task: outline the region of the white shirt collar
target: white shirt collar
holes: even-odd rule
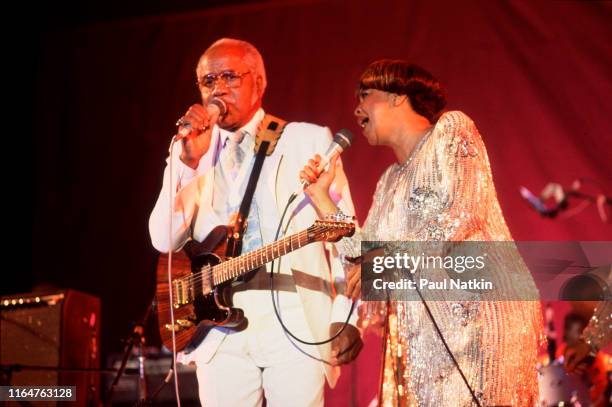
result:
[[[248,137],[254,141],[257,131],[257,129],[265,114],[262,108],[259,108],[257,112],[253,116],[249,122],[235,132],[232,132],[219,128],[220,132],[221,142],[222,149],[225,146],[227,139],[231,134],[235,134],[241,132],[246,134],[239,145],[242,147],[244,140]]]

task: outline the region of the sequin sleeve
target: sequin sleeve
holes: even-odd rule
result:
[[[583,333],[584,338],[588,344],[597,350],[599,350],[607,346],[612,340],[612,302],[608,301],[601,301],[595,310],[593,315]]]
[[[361,242],[364,240],[377,240],[375,229],[378,225],[376,220],[380,218],[380,213],[381,207],[380,202],[384,194],[387,193],[387,183],[391,166],[378,180],[372,203],[365,221],[362,228],[358,228],[353,236],[348,238],[344,238],[335,245],[343,260],[347,257],[357,257],[361,255]],[[377,301],[360,301],[358,309],[359,317],[358,326],[364,330],[372,328],[376,331],[382,324],[386,315],[386,309],[385,302]],[[344,266],[346,269],[354,265],[344,260]]]
[[[336,245],[336,248],[342,257],[357,257],[361,255],[361,244],[362,240],[376,240],[377,238],[373,233],[371,225],[372,223],[376,224],[375,220],[378,216],[379,207],[378,203],[385,192],[385,186],[389,171],[388,169],[380,178],[377,183],[376,189],[373,197],[373,201],[365,221],[362,228],[357,226],[354,236],[341,239]]]
[[[467,240],[481,228],[482,221],[487,215],[484,211],[487,206],[483,204],[487,199],[486,194],[489,190],[488,159],[484,145],[472,120],[462,112],[455,111],[444,114],[437,124],[431,139],[426,148],[431,151],[431,162],[426,164],[429,168],[428,177],[424,183],[428,188],[421,190],[417,187],[413,190],[411,199],[416,202],[409,203],[413,206],[418,206],[421,197],[423,209],[427,211],[427,203],[432,195],[435,196],[436,209],[416,233],[416,240],[458,241]],[[433,178],[436,182],[429,182],[428,178]]]

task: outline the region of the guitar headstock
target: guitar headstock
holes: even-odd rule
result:
[[[317,220],[308,230],[310,237],[315,241],[322,241],[337,242],[342,238],[352,236],[355,231],[355,225],[353,222],[333,221],[327,221]]]

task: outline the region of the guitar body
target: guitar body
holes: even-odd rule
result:
[[[168,284],[168,255],[160,255],[157,270],[157,283],[156,294],[160,336],[166,348],[172,348],[172,334],[174,330],[177,350],[183,350],[196,336],[205,335],[208,331],[197,327],[221,325],[228,327],[236,327],[244,321],[244,314],[242,310],[232,306],[232,286],[248,281],[259,269],[269,262],[311,243],[319,241],[337,241],[345,236],[351,236],[356,228],[354,224],[341,221],[317,221],[309,228],[239,256],[241,238],[234,227],[222,225],[213,229],[202,243],[191,241],[185,245],[183,249],[172,256],[172,303],[170,299],[170,288]],[[174,326],[170,318],[170,305],[174,311]]]
[[[219,325],[229,327],[234,327],[240,324],[243,320],[244,315],[241,309],[233,308],[231,300],[232,293],[230,288],[236,283],[229,281],[215,286],[210,279],[198,277],[193,277],[193,285],[186,294],[183,290],[175,290],[174,325],[177,351],[183,350],[188,344],[196,332],[198,325]],[[203,242],[189,241],[180,252],[173,253],[172,260],[172,281],[182,278],[188,278],[208,267],[214,266],[222,262],[226,257],[229,227],[222,225],[213,229]],[[158,259],[156,296],[158,305],[158,314],[160,333],[163,343],[168,349],[172,349],[172,325],[170,317],[170,300],[167,271],[168,259],[168,254],[161,254]],[[203,289],[209,285],[210,290]]]

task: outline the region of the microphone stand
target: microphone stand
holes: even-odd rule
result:
[[[154,401],[157,396],[165,386],[167,384],[172,380],[175,366],[173,360],[166,376],[162,382],[148,398],[147,393],[147,387],[145,373],[145,355],[143,350],[143,346],[145,342],[144,336],[141,336],[141,340],[139,344],[138,356],[139,364],[138,368],[139,376],[139,400],[134,405],[134,407],[147,406],[152,406]],[[149,312],[156,307],[156,300],[154,298],[148,311]],[[145,321],[147,320],[148,314],[144,320]]]
[[[156,306],[156,302],[154,298],[148,307],[142,320],[135,324],[131,334],[127,342],[121,363],[116,375],[107,393],[105,405],[108,407],[112,406],[112,398],[114,390],[125,370],[129,356],[131,355],[133,347],[138,346],[139,398],[146,399],[146,380],[144,368],[145,357],[144,352],[145,337],[144,334],[144,328],[153,308]]]
[[[545,312],[545,334],[548,343],[547,347],[547,351],[549,358],[549,365],[552,365],[555,360],[556,360],[557,342],[556,343],[557,336],[554,324],[553,315],[554,317],[554,311],[550,303],[546,305]]]
[[[145,399],[147,395],[147,390],[145,374],[145,362],[144,347],[145,341],[144,330],[143,326],[138,326],[138,330],[140,331],[135,339],[138,340],[138,363],[139,377],[138,381],[139,395],[140,399]]]
[[[166,376],[160,385],[156,389],[152,394],[150,398],[145,398],[147,397],[142,398],[134,404],[134,407],[145,406],[149,406],[153,405],[153,401],[165,386],[167,384],[172,380],[174,371],[174,362],[173,360],[171,366]]]

